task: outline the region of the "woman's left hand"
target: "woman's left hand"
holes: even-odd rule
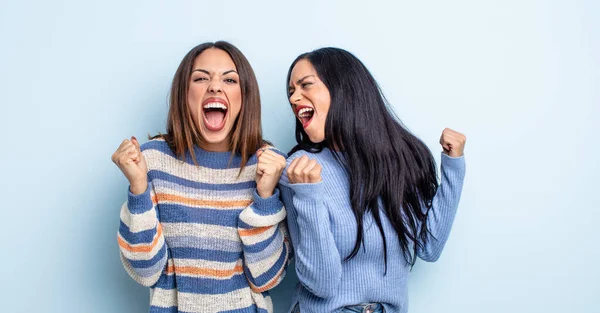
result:
[[[440,143],[443,149],[443,152],[451,157],[461,157],[463,154],[464,148],[466,141],[466,136],[449,128],[444,129],[440,139]]]
[[[281,155],[267,148],[264,148],[257,151],[257,160],[258,158],[256,175],[257,193],[263,198],[267,198],[272,196],[281,176],[282,173],[286,166],[286,159]]]

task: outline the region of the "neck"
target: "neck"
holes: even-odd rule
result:
[[[213,152],[226,152],[231,150],[230,147],[231,139],[230,141],[229,135],[226,139],[220,142],[211,143],[209,142],[205,142],[204,140],[200,140],[199,147],[206,151]]]

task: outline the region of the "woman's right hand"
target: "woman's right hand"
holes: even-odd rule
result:
[[[139,143],[135,137],[131,137],[131,140],[125,139],[112,156],[112,161],[118,166],[130,183],[130,189],[133,194],[141,194],[145,192],[148,186],[147,177],[148,168],[144,157],[141,151]]]
[[[287,170],[288,179],[291,184],[306,183],[317,183],[322,180],[321,175],[321,167],[316,160],[308,158],[305,154],[301,157],[297,158],[292,161]]]

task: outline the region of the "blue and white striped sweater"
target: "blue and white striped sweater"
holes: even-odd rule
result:
[[[184,163],[175,156],[164,140],[153,140],[141,146],[148,165],[149,189],[140,195],[129,194],[128,200],[122,207],[118,239],[123,263],[130,276],[138,282],[151,288],[150,312],[272,312],[272,303],[267,291],[279,283],[284,275],[290,252],[284,220],[287,213],[280,200],[278,191],[268,199],[260,198],[255,190],[256,156],[251,157],[245,167],[240,171],[241,158],[226,152],[208,152],[196,147],[195,152],[199,166],[195,165],[189,153]]]

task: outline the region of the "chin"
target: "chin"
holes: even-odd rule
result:
[[[219,131],[211,131],[204,128],[202,130],[200,135],[202,136],[202,140],[207,144],[214,145],[225,143],[229,137],[230,132],[231,133],[232,129],[228,127],[225,127],[225,128]]]
[[[314,144],[319,143],[320,143],[324,141],[325,139],[322,137],[321,136],[317,137],[312,136],[308,135],[309,138],[311,142],[316,143]]]

